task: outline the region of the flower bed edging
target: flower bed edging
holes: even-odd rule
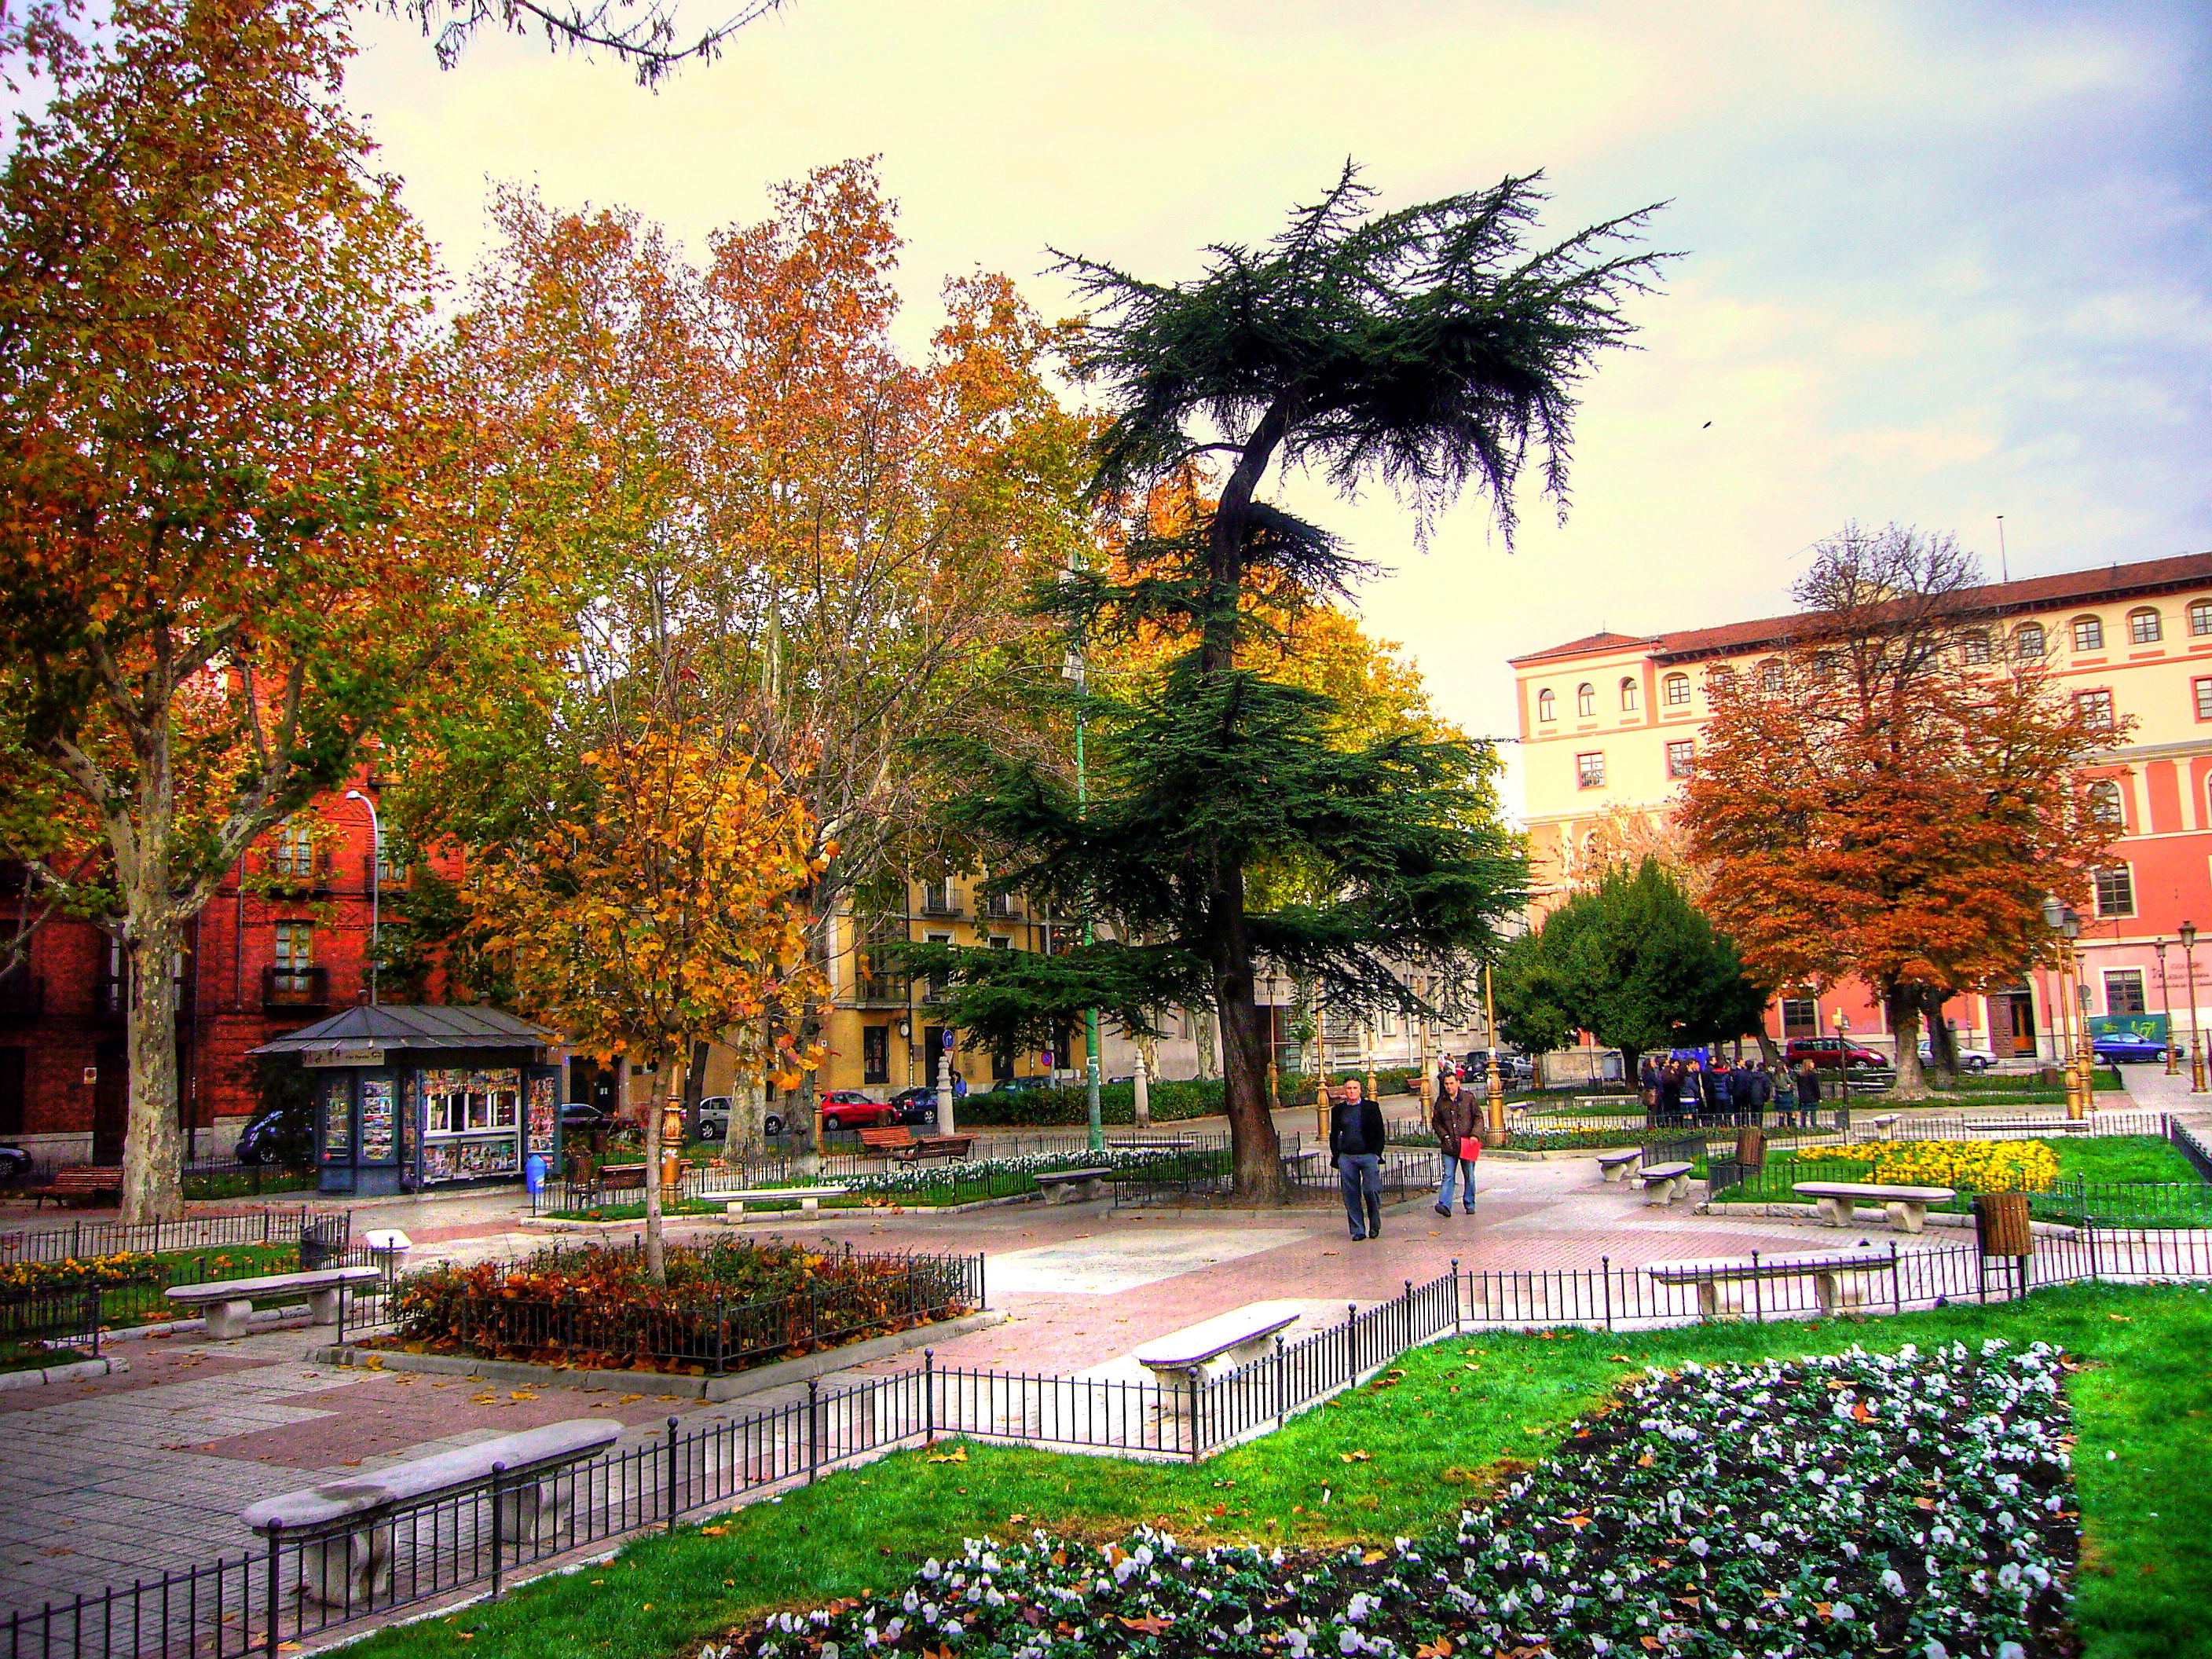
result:
[[[751,1395],[996,1326],[1011,1317],[1002,1310],[986,1310],[956,1318],[717,1376],[648,1371],[587,1370],[480,1358],[461,1354],[421,1354],[347,1344],[318,1347],[310,1355],[315,1363],[371,1370],[402,1370],[482,1378],[485,1381],[589,1391],[617,1390],[695,1398],[716,1402]]]

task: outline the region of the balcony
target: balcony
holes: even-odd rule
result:
[[[43,978],[29,973],[26,966],[19,964],[0,975],[0,1023],[34,1020],[44,1015],[45,984]]]
[[[263,1005],[266,1010],[301,1011],[324,1010],[329,1006],[327,968],[319,965],[299,968],[270,967],[264,970]]]
[[[332,889],[331,860],[326,849],[304,854],[279,848],[267,856],[264,869],[273,895],[291,896],[326,896]]]
[[[1021,920],[1022,913],[1018,901],[1012,895],[999,894],[988,896],[983,904],[983,915],[986,920],[1012,921]]]
[[[853,1006],[864,1008],[904,1007],[908,1004],[910,981],[903,976],[862,974],[855,977],[850,1000]]]
[[[963,913],[952,890],[925,888],[920,911],[921,917],[935,919],[952,919],[960,917]]]

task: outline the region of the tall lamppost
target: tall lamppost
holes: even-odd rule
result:
[[[1087,696],[1087,673],[1079,629],[1073,636],[1064,662],[1063,675],[1072,682],[1077,693],[1075,738],[1079,817],[1085,817],[1087,805],[1087,781],[1085,745],[1085,700]],[[1100,1041],[1097,1008],[1091,1006],[1085,1011],[1087,1061],[1085,1090],[1089,1147],[1095,1152],[1103,1150],[1104,1142],[1100,1099]],[[1087,902],[1083,920],[1083,935],[1085,946],[1094,943],[1093,920]],[[1061,578],[1072,581],[1081,566],[1080,555]]]
[[[380,948],[380,884],[381,842],[380,821],[374,802],[359,789],[349,789],[343,799],[361,802],[368,810],[371,818],[373,847],[369,864],[369,881],[372,911],[372,933],[369,967],[369,1006],[378,1006],[378,973]]]
[[[1505,1125],[1505,1114],[1502,1074],[1502,1055],[1496,1024],[1492,965],[1486,961],[1484,976],[1485,1016],[1490,1054],[1488,1085],[1486,1094],[1486,1119],[1489,1130],[1502,1136]]]
[[[2170,993],[2166,959],[2167,942],[2161,937],[2154,942],[2154,949],[2160,982],[2162,1012],[2166,1022],[2166,1074],[2170,1076],[2178,1074],[2177,1051],[2171,1012]]]
[[[2073,1065],[2078,1085],[2078,1105],[2069,1109],[2069,1117],[2085,1117],[2094,1103],[2094,1058],[2086,1022],[2079,938],[2081,927],[2078,915],[2071,907],[2066,908],[2063,923],[2067,963],[2073,981],[2069,1005],[2073,1018],[2074,1050]]]
[[[1268,1052],[1267,1069],[1267,1109],[1271,1116],[1279,1104],[1279,1049],[1278,989],[1279,981],[1276,971],[1271,967],[1265,978],[1268,1027]]]
[[[2193,947],[2197,935],[2193,922],[2184,921],[2178,930],[2184,949],[2191,1022],[2191,1093],[2205,1093],[2201,1036],[2199,1029],[2193,963]]]

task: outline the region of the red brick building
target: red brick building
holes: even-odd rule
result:
[[[374,890],[379,902],[405,890],[413,872],[378,858],[368,806],[339,791],[321,799],[254,846],[188,929],[178,966],[180,1115],[192,1151],[203,1156],[228,1149],[253,1103],[244,1079],[246,1050],[370,998],[368,968]],[[34,933],[27,963],[0,978],[0,1137],[50,1159],[119,1162],[128,1099],[125,990],[118,951],[105,931],[88,922],[56,916]],[[0,865],[0,902],[25,905],[23,872]],[[378,790],[373,780],[358,786],[373,800]]]

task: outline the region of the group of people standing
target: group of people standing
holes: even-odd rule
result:
[[[1744,1059],[1732,1066],[1718,1057],[1709,1066],[1698,1057],[1647,1054],[1638,1068],[1642,1102],[1656,1121],[1688,1122],[1727,1116],[1763,1124],[1768,1109],[1779,1109],[1781,1127],[1795,1127],[1802,1121],[1809,1125],[1821,1099],[1821,1084],[1811,1059],[1802,1059],[1794,1073],[1778,1064],[1770,1068]]]
[[[1333,1097],[1328,1151],[1337,1170],[1352,1240],[1362,1243],[1379,1237],[1381,1229],[1381,1159],[1387,1145],[1387,1129],[1377,1103],[1365,1099],[1362,1081],[1356,1077],[1346,1079]],[[1441,1154],[1443,1177],[1435,1206],[1437,1214],[1449,1218],[1455,1183],[1462,1192],[1462,1215],[1474,1214],[1480,1107],[1475,1097],[1464,1090],[1455,1067],[1440,1066],[1431,1125]]]

